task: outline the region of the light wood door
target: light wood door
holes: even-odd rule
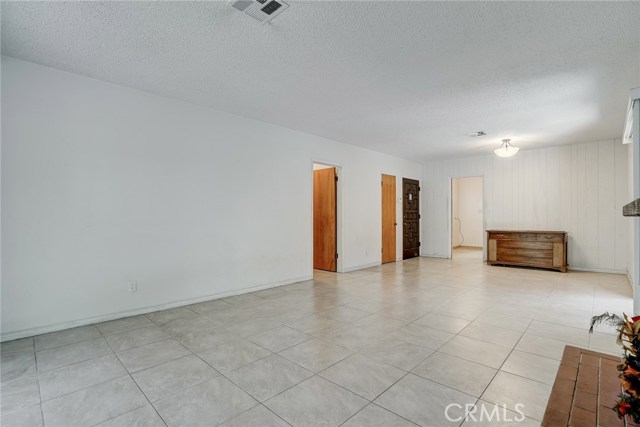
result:
[[[335,168],[327,168],[314,171],[313,223],[313,230],[314,250],[313,254],[314,262],[314,269],[330,271],[336,272],[337,244],[337,233],[336,220],[337,216],[336,207],[336,182],[337,180]]]
[[[396,195],[396,176],[382,174],[382,259],[382,263],[394,262],[396,259],[396,207],[395,203]]]

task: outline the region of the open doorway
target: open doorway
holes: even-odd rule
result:
[[[483,257],[484,235],[483,200],[483,177],[478,177],[453,178],[451,184],[451,257],[458,259],[475,259],[482,261]]]
[[[337,272],[338,250],[337,232],[338,234],[337,219],[338,210],[337,207],[337,183],[338,179],[337,168],[334,166],[315,163],[313,165],[313,269],[322,270],[333,272]]]

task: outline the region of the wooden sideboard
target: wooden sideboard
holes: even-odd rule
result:
[[[492,265],[508,265],[534,267],[553,269],[566,273],[567,267],[567,233],[563,231],[537,231],[487,230],[487,264]]]

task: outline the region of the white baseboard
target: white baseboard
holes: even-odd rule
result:
[[[308,275],[287,280],[253,287],[240,290],[218,293],[196,298],[192,298],[164,304],[143,307],[137,309],[113,313],[54,324],[20,330],[16,331],[4,332],[0,333],[0,342],[8,341],[76,327],[88,325],[153,312],[197,303],[212,300],[288,285],[313,279],[313,275]],[[628,271],[586,268],[569,266],[570,270],[589,272],[594,272],[626,275],[630,283],[632,282]],[[380,261],[360,265],[347,267],[342,271],[345,273],[377,266],[381,265]],[[421,254],[422,257],[443,258],[447,257],[435,254]]]
[[[0,333],[0,342],[8,341],[76,327],[88,325],[152,312],[162,310],[233,296],[277,287],[305,281],[313,279],[313,275],[309,275],[278,282],[247,288],[240,290],[218,293],[200,297],[187,299],[169,303],[144,307],[136,309],[92,317],[54,324],[20,330],[16,331],[4,332]]]
[[[585,272],[605,273],[612,274],[616,274],[627,275],[626,271],[622,270],[599,269],[598,268],[578,267],[572,266],[570,265],[566,267],[570,270]]]
[[[375,262],[354,266],[348,267],[341,272],[346,273],[350,272],[364,269],[383,265],[381,261],[377,261],[379,262]],[[400,262],[404,261],[404,259],[400,257],[401,258],[397,258],[394,262]],[[419,257],[423,257],[422,253]]]
[[[447,255],[428,253],[421,253],[421,257],[437,258],[442,259],[452,259]]]
[[[376,261],[378,262],[374,262],[355,266],[352,266],[344,268],[342,272],[345,273],[354,271],[364,269],[381,265],[381,261]]]
[[[632,283],[629,274],[628,270],[622,270],[602,269],[572,266],[568,266],[569,271],[570,270],[588,272],[604,273],[613,274],[619,274],[626,275],[629,279],[630,283]],[[439,254],[426,254],[422,253],[421,256],[433,258],[446,259],[450,259],[450,257]],[[485,258],[482,262],[486,262]]]

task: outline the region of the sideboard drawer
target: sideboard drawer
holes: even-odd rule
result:
[[[554,242],[563,242],[564,240],[564,235],[560,234],[540,234],[536,236],[537,241]]]
[[[498,248],[515,250],[516,249],[542,250],[551,250],[553,247],[553,242],[547,242],[534,240],[532,241],[510,240],[497,240]]]
[[[497,255],[498,259],[506,261],[514,261],[523,262],[530,258],[545,258],[551,260],[553,256],[553,247],[551,246],[547,249],[520,249],[502,248],[498,243]]]
[[[490,238],[494,238],[500,240],[517,240],[519,241],[536,240],[538,235],[529,233],[491,233]]]

